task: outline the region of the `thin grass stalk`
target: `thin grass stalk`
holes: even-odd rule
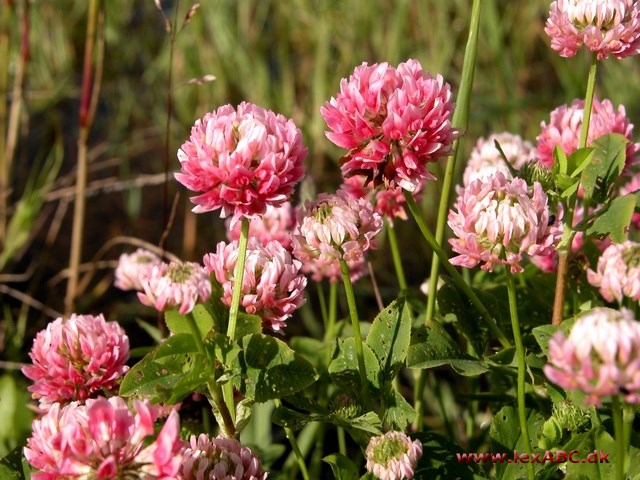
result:
[[[456,101],[456,108],[453,115],[452,122],[453,127],[461,130],[461,138],[468,128],[470,100],[474,76],[477,53],[479,24],[482,4],[482,0],[474,0],[472,7],[469,34],[465,51],[460,88]],[[440,199],[435,235],[435,239],[438,245],[442,245],[444,239],[445,225],[449,207],[450,196],[452,188],[456,162],[461,151],[459,138],[454,141],[453,149],[455,153],[447,158]],[[439,272],[439,259],[433,256],[429,281],[429,292],[436,292]],[[433,317],[435,310],[435,294],[428,295],[425,321],[428,325]]]
[[[8,117],[7,116],[7,106],[6,97],[8,93],[9,51],[10,47],[10,23],[12,8],[12,0],[4,0],[2,11],[0,14],[0,244],[4,244],[6,234],[7,218],[7,207],[9,180],[7,174],[6,138]]]
[[[101,4],[99,0],[90,0],[88,9],[87,26],[83,67],[83,76],[79,116],[79,129],[77,163],[75,198],[70,255],[70,274],[65,299],[65,317],[73,312],[77,291],[79,275],[79,268],[82,252],[82,245],[85,215],[85,195],[88,167],[88,139],[92,122],[91,111],[92,95],[98,93],[92,88],[93,72],[93,62],[98,16]]]
[[[309,474],[305,462],[304,457],[298,444],[295,434],[292,429],[287,427],[283,427],[285,431],[286,436],[290,443],[302,475],[304,480],[310,480]],[[275,399],[274,402],[276,407],[280,407],[281,403],[279,399]]]
[[[390,248],[399,286],[402,291],[406,291],[408,287],[402,263],[402,261],[398,245],[397,238],[394,226],[390,224],[386,219],[385,221],[385,225]]]

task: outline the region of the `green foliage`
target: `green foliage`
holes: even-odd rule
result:
[[[359,478],[358,467],[349,458],[341,454],[337,453],[326,456],[322,460],[331,466],[334,476],[336,480],[356,480]]]
[[[15,376],[8,373],[5,373],[0,376],[0,419],[6,419],[6,421],[0,422],[0,457],[6,455],[19,444],[25,441],[30,432],[31,424],[34,414],[27,406],[30,399],[30,393],[25,389],[23,384],[15,378]]]
[[[15,448],[7,455],[0,459],[0,478],[3,480],[27,480],[31,478],[31,469],[22,453],[23,447],[20,446]]]

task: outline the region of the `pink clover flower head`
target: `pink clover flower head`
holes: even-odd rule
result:
[[[549,168],[554,164],[553,153],[556,146],[559,146],[568,156],[578,148],[584,112],[584,100],[575,99],[570,106],[562,105],[551,112],[548,126],[543,120],[541,124],[541,132],[537,138],[537,155],[540,163]],[[632,142],[633,126],[626,115],[625,107],[621,105],[615,110],[613,104],[607,99],[600,101],[594,97],[587,139],[587,145],[591,144],[594,140],[606,134],[617,133],[626,137],[629,141],[626,150],[626,164],[627,168],[634,163],[636,153],[640,150],[640,143]]]
[[[382,219],[373,209],[372,204],[362,198],[354,199],[342,191],[335,194],[321,193],[315,202],[306,201],[304,208],[297,211],[298,223],[293,236],[293,253],[302,263],[302,271],[311,274],[314,280],[319,281],[323,278],[329,278],[333,283],[341,279],[340,259],[344,259],[350,268],[356,266],[358,275],[366,253],[370,248],[376,248],[376,236],[382,228]],[[353,271],[350,275],[353,281]]]
[[[551,37],[551,47],[564,57],[573,57],[583,45],[592,52],[596,53],[598,59],[604,59],[611,55],[618,59],[640,53],[640,6],[636,0],[557,0],[552,3],[550,9],[550,15],[546,23],[545,32]]]
[[[640,191],[640,172],[636,172],[636,173],[632,175],[630,179],[620,187],[619,192],[619,196],[623,196],[627,194],[634,193]],[[632,224],[636,229],[640,229],[640,213],[634,212],[632,219]]]
[[[522,272],[521,263],[523,252],[532,255],[544,255],[550,252],[561,233],[560,228],[553,222],[549,221],[550,217],[547,197],[539,183],[535,182],[531,188],[520,177],[509,181],[500,171],[485,182],[479,179],[472,182],[457,199],[455,207],[449,212],[448,223],[456,237],[449,240],[453,250],[459,255],[450,260],[452,264],[472,268],[480,264],[483,270],[493,271],[494,265],[509,265],[512,273]]]
[[[321,108],[321,113],[329,129],[326,135],[336,145],[350,151],[340,160],[343,176],[363,175],[376,186],[382,184],[391,189],[398,187],[413,192],[427,180],[435,179],[426,167],[427,163],[452,153],[452,144],[459,132],[451,126],[451,117],[454,108],[450,88],[440,75],[434,78],[425,71],[417,60],[410,59],[395,68],[386,63],[370,65],[364,63],[357,67],[349,78],[341,80],[339,93]]]
[[[518,135],[507,132],[495,133],[486,138],[480,138],[472,151],[463,175],[463,185],[466,187],[470,185],[473,180],[480,179],[485,180],[499,171],[508,179],[512,178],[510,171],[495,145],[496,140],[499,143],[509,163],[517,170],[521,169],[525,164],[534,161],[536,157],[533,145],[529,142],[524,140]]]
[[[125,374],[128,368],[125,364],[129,358],[129,339],[117,322],[106,322],[103,316],[73,315],[67,320],[58,318],[37,334],[29,355],[33,364],[22,367],[22,373],[35,383],[27,388],[32,394],[33,398],[38,399],[41,407],[47,410],[54,402],[67,403],[73,401],[84,401],[99,392],[116,390],[119,379]]]
[[[412,441],[406,434],[396,431],[390,431],[381,436],[373,437],[370,441],[365,451],[366,463],[366,469],[376,477],[381,480],[396,480],[409,479],[413,478],[415,469],[418,461],[421,457],[423,452],[422,443],[418,440]]]
[[[177,262],[165,263],[154,265],[148,278],[142,281],[142,291],[138,292],[138,298],[144,305],[152,307],[159,311],[163,311],[177,308],[180,314],[186,314],[192,311],[196,304],[208,300],[211,294],[211,285],[208,271],[198,264],[193,262]]]
[[[115,271],[115,277],[114,286],[122,290],[142,290],[142,280],[148,278],[154,265],[161,263],[161,259],[153,253],[144,249],[140,248],[130,254],[122,254],[119,258],[118,265]]]
[[[295,212],[290,202],[285,202],[280,207],[275,207],[268,205],[263,215],[250,219],[249,232],[249,238],[257,238],[264,246],[273,240],[277,241],[286,249],[291,251],[292,237],[292,233],[295,226]],[[227,234],[228,241],[240,240],[241,222],[236,222],[232,227],[232,219],[226,220]]]
[[[601,295],[606,301],[622,303],[624,296],[634,301],[640,301],[640,243],[629,241],[610,245],[599,258],[596,271],[589,269],[587,273],[587,278],[590,284],[599,289]]]
[[[265,480],[268,475],[262,468],[260,460],[251,449],[241,444],[238,440],[221,436],[211,439],[207,434],[201,434],[197,437],[192,435],[188,444],[182,454],[183,459],[178,480],[207,480],[211,479],[222,480]]]
[[[366,177],[359,175],[354,175],[343,180],[340,190],[355,199],[364,198],[373,204],[374,211],[387,220],[392,225],[395,218],[403,220],[407,220],[407,214],[405,209],[406,201],[402,188],[398,187],[392,188],[386,188],[374,187],[371,183],[367,183]],[[417,203],[419,202],[423,193],[423,184],[420,184],[412,194]]]
[[[286,326],[286,321],[304,302],[304,290],[308,279],[300,272],[301,262],[294,259],[289,251],[276,241],[272,241],[263,246],[256,238],[250,238],[248,243],[242,287],[241,304],[246,312],[262,317],[263,325],[277,332]],[[234,274],[238,257],[238,241],[227,244],[221,241],[217,246],[216,252],[205,255],[203,261],[207,270],[214,275],[216,280],[222,287],[223,292],[222,301],[227,307],[231,305],[234,281]]]
[[[640,403],[640,323],[634,319],[631,311],[623,308],[619,311],[599,306],[578,318],[567,337],[561,332],[557,332],[549,342],[549,363],[542,369],[549,380],[567,390],[579,390],[587,395],[585,403],[600,406],[605,397],[623,394],[627,403]]]
[[[145,402],[135,402],[133,414],[121,397],[89,399],[85,405],[73,402],[64,406],[54,403],[46,414],[33,422],[32,436],[28,439],[24,454],[29,463],[40,471],[32,475],[33,480],[55,480],[99,478],[106,479],[136,478],[146,480],[176,480],[181,461],[180,453],[183,445],[179,437],[179,418],[176,412],[171,413],[156,438],[147,445],[146,439],[154,435],[154,422],[157,417],[154,407]]]
[[[281,115],[244,101],[235,109],[230,105],[225,105],[197,120],[192,128],[190,137],[178,151],[178,158],[181,164],[181,171],[174,177],[189,190],[203,193],[190,199],[197,205],[192,211],[199,213],[221,209],[221,217],[231,216],[236,220],[242,217],[251,217],[263,214],[267,205],[278,206],[289,200],[296,184],[304,177],[304,159],[308,152],[302,141],[302,134],[292,121]]]

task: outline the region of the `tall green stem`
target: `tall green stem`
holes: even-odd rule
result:
[[[308,471],[300,448],[297,442],[296,436],[291,428],[284,427],[285,433],[291,445],[297,461],[299,467],[304,480],[308,480],[310,479]],[[282,405],[279,399],[275,399],[274,402],[277,408]]]
[[[466,131],[469,119],[470,100],[474,75],[477,52],[479,23],[482,4],[482,0],[474,0],[472,7],[469,34],[466,46],[459,92],[456,101],[456,107],[452,120],[452,126],[461,130],[461,135]],[[449,207],[449,201],[457,160],[461,152],[459,139],[457,139],[453,146],[455,153],[447,159],[439,205],[435,236],[436,243],[442,245],[444,238],[445,224]],[[437,257],[432,260],[429,282],[429,292],[436,292],[439,272],[439,262]],[[430,323],[435,311],[435,295],[430,294],[427,300],[426,323]]]
[[[239,240],[238,252],[238,256],[234,273],[234,281],[231,304],[230,308],[227,335],[231,340],[234,340],[240,301],[241,297],[242,287],[248,240],[249,224],[249,220],[245,217],[243,217],[241,227],[241,232]]]
[[[396,273],[400,289],[404,292],[408,288],[405,276],[400,253],[398,246],[396,233],[395,232],[394,226],[385,220],[385,225],[393,260],[394,266]]]
[[[615,476],[616,480],[625,480],[626,467],[625,469],[627,452],[629,447],[628,441],[626,437],[623,412],[620,400],[618,396],[614,396],[612,400],[612,413],[614,428],[614,434],[616,446]]]
[[[575,231],[571,231],[569,235],[567,243],[563,249],[558,252],[558,266],[553,311],[552,324],[559,325],[563,318],[566,283],[569,262],[571,251],[571,246],[576,233]],[[585,98],[583,118],[579,143],[578,148],[584,148],[587,144],[588,135],[594,96],[597,67],[597,56],[593,55],[588,76]],[[575,208],[576,193],[567,200],[568,209],[564,220],[565,228],[572,228]]]
[[[522,436],[525,446],[525,450],[531,457],[531,444],[528,431],[525,404],[525,377],[526,373],[525,352],[520,330],[517,308],[515,284],[508,265],[506,265],[505,271],[507,282],[509,305],[512,326],[516,350],[517,362],[517,392],[518,414]],[[534,479],[534,470],[532,464],[528,464],[528,471],[530,480]]]
[[[450,262],[446,253],[436,241],[433,235],[429,230],[412,195],[408,192],[404,191],[406,202],[423,236],[434,252],[440,260],[458,288],[462,290],[480,313],[486,325],[493,334],[500,342],[503,347],[507,348],[511,346],[509,341],[501,330],[496,325],[490,313],[472,289],[464,280],[462,276]],[[432,292],[431,295],[435,294],[435,288]]]

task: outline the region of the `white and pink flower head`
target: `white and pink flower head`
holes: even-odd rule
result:
[[[117,267],[115,271],[115,277],[114,286],[122,290],[142,290],[142,281],[148,278],[154,265],[161,263],[161,259],[153,253],[145,249],[139,248],[133,253],[120,255]]]
[[[324,277],[335,283],[341,279],[340,259],[344,258],[350,269],[350,275],[352,282],[363,273],[365,253],[371,248],[376,248],[376,236],[382,228],[382,218],[373,209],[371,203],[362,198],[354,199],[343,191],[333,194],[320,194],[315,202],[306,201],[304,208],[297,211],[298,222],[293,237],[293,255],[302,262],[302,271],[311,274],[314,281],[321,281]]]
[[[384,480],[400,480],[413,478],[418,461],[421,457],[423,452],[422,443],[418,440],[412,441],[406,434],[396,431],[389,431],[383,435],[371,438],[365,452],[367,471],[373,474],[377,479]]]
[[[583,45],[592,52],[596,53],[599,60],[612,56],[619,59],[640,53],[640,4],[635,0],[557,0],[552,3],[550,9],[550,15],[546,23],[545,32],[551,37],[551,47],[564,57],[573,57]]]
[[[32,436],[28,439],[24,454],[29,463],[39,471],[32,474],[33,480],[97,479],[114,480],[133,478],[144,480],[164,480],[177,479],[183,443],[179,438],[179,417],[175,411],[170,414],[156,438],[149,444],[146,439],[154,436],[154,423],[157,418],[155,408],[147,403],[136,401],[133,414],[121,397],[101,398],[87,400],[86,405],[74,402],[64,406],[54,403],[46,414],[33,422]]]
[[[589,269],[586,274],[590,284],[598,289],[603,298],[608,302],[615,302],[622,303],[625,297],[635,301],[640,301],[640,242],[627,241],[610,245],[599,258],[596,271]]]
[[[640,324],[628,309],[615,310],[607,308],[595,308],[578,318],[567,337],[561,332],[556,333],[549,342],[549,362],[544,368],[544,372],[549,380],[567,390],[572,391],[580,390],[586,394],[585,403],[599,406],[611,396],[622,395],[627,403],[640,404]]]
[[[128,369],[125,364],[129,358],[129,339],[117,322],[106,322],[103,316],[73,315],[65,321],[61,317],[48,324],[46,328],[37,334],[29,355],[33,363],[22,368],[23,374],[35,383],[27,388],[35,399],[39,399],[40,407],[46,409],[55,403],[82,402],[99,393],[116,390],[120,379]]]
[[[177,153],[181,166],[181,171],[175,174],[175,178],[188,189],[202,194],[190,198],[195,205],[194,212],[199,213],[221,209],[221,217],[232,216],[235,221],[243,217],[251,217],[265,213],[267,205],[279,206],[290,199],[296,185],[304,176],[304,159],[308,152],[302,141],[302,134],[292,121],[279,114],[244,101],[235,109],[230,105],[225,105],[197,120],[192,128],[190,139],[185,142]]]
[[[426,168],[427,163],[452,153],[452,145],[459,132],[451,126],[451,117],[454,108],[450,88],[440,75],[435,78],[424,71],[418,61],[412,59],[398,65],[396,69],[386,63],[370,65],[364,63],[357,67],[348,79],[342,79],[339,93],[321,108],[321,113],[329,129],[326,135],[336,145],[349,151],[341,161],[343,176],[363,175],[376,186],[383,184],[387,188],[393,189],[397,187],[413,192],[427,180],[435,178]]]
[[[304,302],[304,291],[307,281],[306,277],[300,272],[301,262],[292,258],[292,254],[277,241],[272,241],[263,246],[258,239],[251,237],[248,242],[240,303],[247,313],[260,316],[264,326],[278,332],[286,325],[286,321]],[[214,274],[216,280],[222,287],[223,292],[222,301],[227,306],[231,305],[234,281],[234,274],[238,257],[238,242],[234,241],[228,244],[221,242],[217,245],[216,252],[205,255],[203,261],[208,271]]]
[[[286,249],[291,251],[292,237],[293,230],[295,226],[295,212],[290,202],[286,202],[278,207],[268,206],[262,216],[251,218],[249,226],[249,238],[257,238],[264,246],[271,241],[277,241]],[[227,232],[227,237],[229,241],[239,240],[241,231],[241,223],[237,221],[234,225],[230,217],[226,222]]]
[[[480,264],[483,270],[493,271],[494,265],[509,265],[512,273],[522,272],[523,268],[520,264],[525,253],[529,255],[546,255],[552,250],[561,233],[558,222],[550,216],[547,196],[538,181],[530,188],[523,179],[517,178],[509,180],[500,172],[484,181],[477,179],[462,191],[448,217],[448,223],[456,237],[449,240],[454,252],[460,254],[451,260],[451,264],[472,268]]]
[[[221,436],[211,439],[207,434],[201,434],[197,437],[192,435],[189,443],[182,453],[183,459],[179,474],[178,480],[265,480],[268,474],[263,471],[259,458],[251,449],[241,444],[238,440]]]
[[[142,281],[142,291],[138,293],[138,298],[143,304],[154,308],[159,311],[178,309],[181,314],[190,313],[198,302],[203,302],[209,299],[211,292],[211,284],[209,275],[206,269],[199,264],[192,262],[177,262],[165,263],[154,265],[148,278]]]
[[[559,146],[568,156],[578,148],[584,113],[584,100],[575,99],[570,106],[562,105],[551,112],[549,124],[541,121],[541,132],[537,138],[537,154],[540,163],[551,169],[554,162],[553,155],[556,146]],[[634,143],[632,138],[634,126],[626,115],[625,107],[621,104],[616,110],[611,102],[607,99],[600,101],[594,97],[587,139],[587,146],[591,145],[594,140],[606,134],[617,133],[622,135],[629,140],[626,150],[626,164],[627,168],[636,162],[635,156],[640,149],[640,143]]]

